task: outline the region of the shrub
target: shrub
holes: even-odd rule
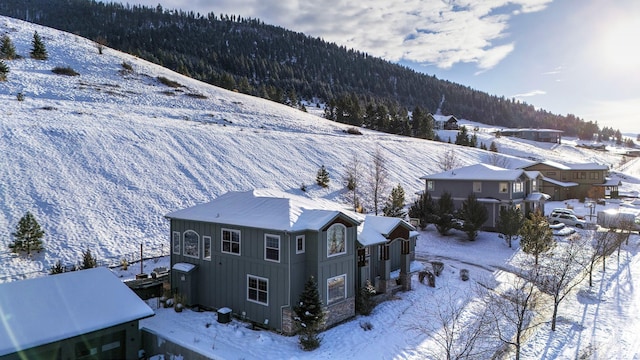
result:
[[[434,273],[436,276],[440,276],[444,268],[444,264],[442,262],[436,261],[432,261],[434,262],[431,262]]]
[[[74,76],[79,76],[80,74],[70,67],[54,67],[56,68],[52,69],[52,72],[59,75]]]
[[[362,135],[361,131],[358,128],[352,127],[344,131],[347,133],[353,135]]]
[[[121,73],[125,74],[128,73],[133,73],[133,69],[132,65],[124,61],[123,61],[121,65],[122,68]]]
[[[375,289],[369,280],[367,280],[365,286],[360,289],[357,295],[356,300],[356,310],[359,314],[364,315],[369,315],[375,307],[375,303],[372,298],[376,293]]]
[[[165,85],[174,88],[178,88],[183,86],[181,84],[177,82],[166,78],[162,76],[158,76],[157,78],[159,82]]]
[[[20,92],[19,91],[16,95],[18,101],[24,101],[25,99],[25,97],[24,93]]]
[[[200,99],[208,99],[208,97],[204,95],[195,93],[187,93],[186,95],[193,98]]]

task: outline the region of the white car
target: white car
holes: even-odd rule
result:
[[[557,213],[571,215],[576,215],[574,211],[572,209],[562,208],[554,208],[551,212],[551,214]]]
[[[549,216],[549,222],[552,224],[564,223],[565,225],[572,226],[576,227],[581,229],[586,227],[586,222],[584,219],[580,219],[574,215],[570,214],[562,213],[554,213],[552,212]]]

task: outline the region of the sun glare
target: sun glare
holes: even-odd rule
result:
[[[607,66],[611,66],[611,70],[625,71],[637,67],[640,63],[640,47],[638,40],[640,37],[640,21],[636,19],[626,21],[610,22],[603,32],[601,40],[602,58]]]

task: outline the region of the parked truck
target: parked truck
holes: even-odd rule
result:
[[[640,216],[636,213],[626,211],[622,210],[612,209],[601,211],[597,211],[597,224],[602,227],[606,228],[621,229],[628,229],[634,231],[640,231]]]

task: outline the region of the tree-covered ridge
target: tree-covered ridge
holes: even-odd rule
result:
[[[203,14],[152,7],[97,2],[92,0],[3,0],[0,4],[0,14],[25,20],[77,34],[90,39],[100,39],[112,47],[138,56],[197,79],[219,86],[298,107],[299,99],[319,99],[324,103],[337,102],[343,97],[358,98],[363,107],[352,112],[364,112],[367,107],[399,107],[406,112],[417,107],[433,113],[440,107],[443,113],[500,127],[531,127],[559,129],[565,131],[565,135],[589,138],[599,130],[596,123],[584,121],[572,115],[560,116],[511,99],[490,95],[452,82],[441,80],[351,49],[279,27],[265,24],[259,20],[232,15]]]

